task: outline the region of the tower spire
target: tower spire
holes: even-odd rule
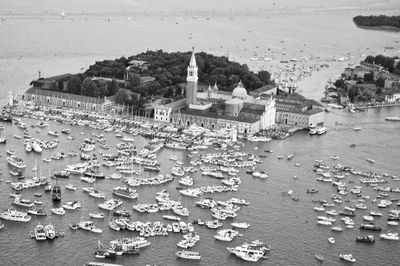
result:
[[[195,57],[194,46],[192,48],[192,53],[189,65],[189,67],[197,67],[197,65]]]

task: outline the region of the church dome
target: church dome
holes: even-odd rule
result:
[[[239,98],[247,97],[247,92],[245,88],[243,86],[242,82],[240,81],[237,87],[233,90],[232,95],[234,97],[241,97]]]

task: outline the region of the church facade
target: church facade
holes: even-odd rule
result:
[[[210,129],[230,129],[235,128],[239,133],[246,134],[253,134],[263,129],[267,129],[275,125],[276,110],[275,105],[275,99],[271,98],[266,100],[256,99],[248,94],[242,83],[240,81],[237,86],[232,92],[220,91],[216,83],[213,87],[209,86],[208,90],[203,92],[198,92],[198,69],[194,52],[193,50],[187,71],[185,106],[181,102],[172,106],[161,105],[155,108],[155,120],[164,122],[169,121],[178,126],[189,126],[195,124]]]

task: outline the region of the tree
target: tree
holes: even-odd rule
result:
[[[142,84],[142,81],[140,75],[139,75],[135,73],[130,73],[128,76],[128,82],[129,86],[133,88],[134,87],[138,86]]]
[[[384,87],[385,83],[385,79],[384,79],[380,77],[376,80],[376,86],[382,88]]]
[[[334,86],[337,88],[343,88],[345,87],[345,83],[343,79],[339,79],[335,81]]]
[[[115,79],[112,79],[112,81],[108,83],[108,92],[107,96],[111,96],[116,94],[118,92],[119,88],[119,87]]]
[[[128,90],[124,89],[119,89],[119,90],[115,96],[115,102],[118,104],[130,104],[131,100],[131,98]]]
[[[69,93],[76,94],[80,94],[82,83],[82,82],[81,78],[77,75],[72,75],[67,84],[67,90]]]
[[[94,96],[95,97],[100,97],[102,98],[108,95],[108,86],[106,81],[102,80],[99,80],[95,83],[96,87],[96,92]]]
[[[88,77],[83,81],[83,83],[81,89],[80,94],[85,96],[98,97],[94,95],[97,93],[96,92],[96,86],[92,79]]]
[[[257,75],[260,80],[266,84],[269,84],[270,82],[270,78],[271,76],[269,72],[267,71],[261,70],[263,71],[259,71]]]
[[[367,83],[373,83],[374,81],[374,77],[373,73],[369,72],[371,73],[365,73],[363,79],[364,82]]]
[[[382,92],[382,88],[380,87],[378,87],[375,93],[377,94],[375,95],[380,95]]]
[[[359,94],[359,89],[356,87],[355,86],[351,87],[348,91],[348,95],[351,102],[355,102],[354,101],[357,97]]]

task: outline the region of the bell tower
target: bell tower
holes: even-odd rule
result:
[[[194,104],[198,103],[197,102],[197,91],[198,73],[198,69],[195,57],[194,48],[193,46],[191,58],[187,70],[187,75],[186,82],[187,80],[186,87],[186,101],[187,105]]]

